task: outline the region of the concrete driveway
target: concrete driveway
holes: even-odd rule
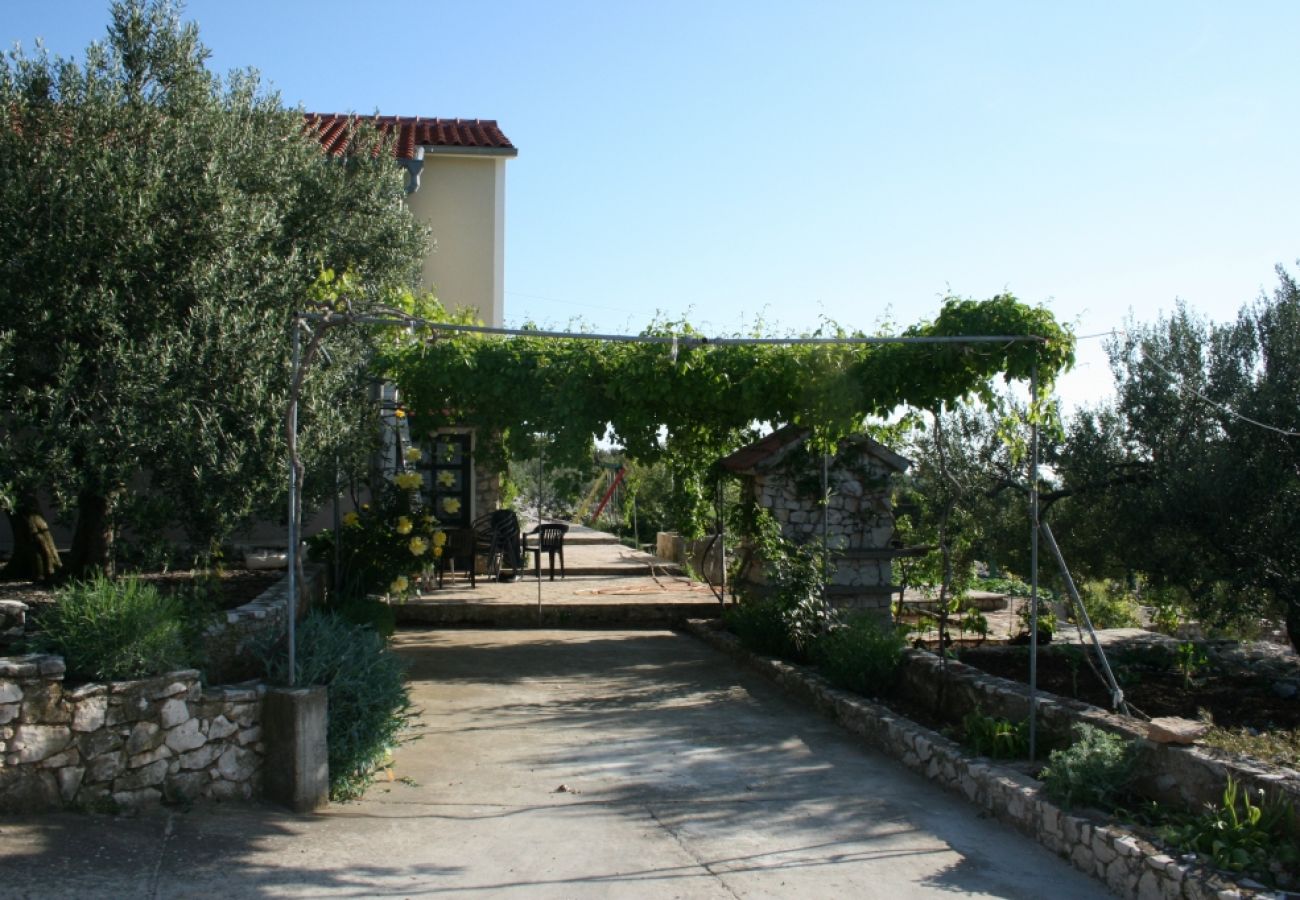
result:
[[[396,642],[411,664],[420,736],[397,753],[394,782],[375,786],[363,802],[334,806],[321,815],[298,816],[263,808],[217,807],[126,819],[61,815],[0,820],[0,897],[370,896],[747,898],[912,897],[954,895],[1030,898],[1106,897],[1104,889],[1036,845],[879,756],[861,750],[834,726],[691,638],[664,631],[548,631],[448,630],[401,633]]]

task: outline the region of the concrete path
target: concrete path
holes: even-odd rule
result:
[[[62,815],[0,820],[0,897],[354,897],[687,898],[980,896],[1061,899],[1106,896],[1102,888],[1045,851],[881,757],[862,751],[838,729],[691,638],[666,631],[448,631],[399,634],[397,643],[412,664],[413,698],[422,711],[416,740],[399,749],[394,782],[377,785],[361,803],[337,805],[314,817],[257,808],[220,807],[126,819]]]

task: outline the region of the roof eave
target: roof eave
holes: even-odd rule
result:
[[[424,152],[426,156],[449,156],[514,158],[518,156],[517,148],[472,147],[448,145],[419,145]]]

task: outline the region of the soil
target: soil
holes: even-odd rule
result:
[[[1109,653],[1110,663],[1130,708],[1148,717],[1171,716],[1196,719],[1206,712],[1217,726],[1228,728],[1245,727],[1263,731],[1300,728],[1300,702],[1273,694],[1274,678],[1244,670],[1228,671],[1204,667],[1188,683],[1174,666],[1170,655],[1136,650]],[[1059,696],[1081,700],[1104,709],[1110,709],[1110,692],[1085,661],[1076,656],[1072,660],[1055,652],[1040,653],[1037,666],[1038,687]],[[1028,681],[1028,651],[983,648],[961,650],[959,660],[988,673],[1023,683]]]

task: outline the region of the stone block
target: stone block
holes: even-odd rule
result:
[[[171,750],[165,745],[141,753],[130,757],[127,762],[127,768],[134,769],[150,765],[160,760],[168,759],[173,755]]]
[[[0,681],[0,704],[6,704],[17,703],[21,701],[23,697],[23,693],[22,689],[18,683],[10,680]]]
[[[73,708],[72,723],[72,730],[79,732],[90,732],[95,731],[103,727],[106,721],[108,705],[108,699],[106,695],[102,694],[77,700]]]
[[[191,770],[204,769],[213,763],[218,754],[219,745],[213,744],[206,744],[179,757],[180,769],[185,770]]]
[[[111,698],[106,721],[108,725],[127,724],[140,721],[147,715],[150,709],[150,703],[145,697],[137,692],[124,695],[115,695]]]
[[[151,683],[147,692],[148,699],[155,700],[171,698],[188,693],[193,682],[197,677],[197,672],[190,670],[183,670],[171,674]]]
[[[28,684],[23,694],[21,715],[24,721],[32,724],[59,725],[71,723],[71,711],[62,701],[62,687],[59,681],[42,681]]]
[[[88,761],[86,777],[89,782],[97,784],[111,781],[124,771],[126,767],[126,754],[120,750],[100,755]]]
[[[213,719],[207,730],[207,735],[209,740],[222,740],[234,733],[238,730],[238,726],[227,719],[223,714]]]
[[[159,760],[148,765],[129,770],[113,780],[113,791],[115,796],[121,792],[132,792],[161,785],[166,775],[167,765],[166,760]]]
[[[309,811],[326,805],[328,801],[328,761],[326,739],[328,712],[326,690],[322,687],[275,689],[267,692],[264,703],[262,727],[267,750],[263,776],[266,796],[297,811]]]
[[[1205,735],[1209,729],[1208,723],[1176,717],[1157,717],[1147,722],[1147,738],[1155,743],[1190,745]]]
[[[250,728],[240,731],[237,737],[237,743],[241,746],[246,746],[259,742],[262,737],[262,729],[258,725]]]
[[[4,725],[17,719],[21,708],[20,703],[8,703],[0,705],[0,725]]]
[[[123,747],[126,737],[130,733],[129,729],[102,728],[96,731],[87,733],[80,738],[80,745],[84,756],[88,758],[119,750]]]
[[[126,744],[126,750],[129,755],[133,756],[160,746],[166,737],[157,723],[147,721],[137,722],[131,732]]]
[[[15,733],[9,744],[10,753],[17,756],[17,764],[38,762],[63,751],[72,742],[72,733],[68,727],[61,725],[20,725],[15,729]]]
[[[159,711],[159,722],[164,729],[171,729],[187,721],[191,718],[187,703],[182,699],[172,698],[163,703]]]
[[[72,746],[62,752],[46,758],[39,763],[39,766],[43,768],[56,769],[68,766],[77,765],[81,762],[81,756],[79,750],[74,746]]]
[[[170,748],[178,752],[185,752],[193,750],[205,744],[207,740],[201,732],[199,720],[192,718],[166,733],[165,744]]]
[[[68,766],[60,769],[55,773],[61,799],[66,804],[72,803],[75,798],[84,778],[86,771],[84,767],[76,766]]]
[[[249,779],[261,763],[260,757],[253,751],[238,747],[230,746],[222,753],[217,762],[217,768],[223,779],[234,782],[242,782]]]

